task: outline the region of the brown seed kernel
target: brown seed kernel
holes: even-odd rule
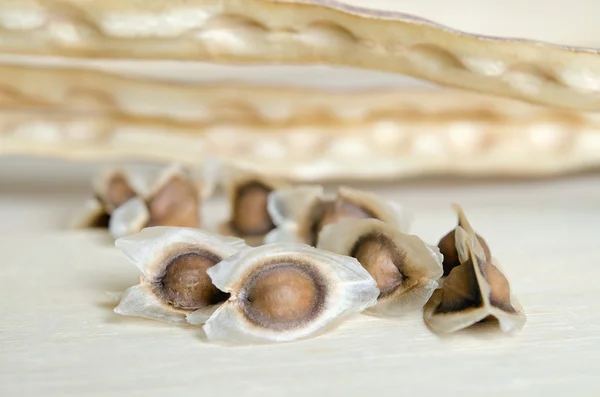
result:
[[[178,308],[194,310],[222,302],[228,299],[230,295],[217,289],[212,283],[210,278],[205,271],[217,263],[222,259],[211,253],[205,252],[190,252],[178,256],[169,262],[165,269],[165,274],[156,284],[155,288],[156,292],[172,305]]]
[[[115,174],[109,179],[107,186],[106,197],[107,203],[109,207],[116,208],[128,201],[130,199],[136,196],[135,191],[130,187],[128,182],[124,176],[120,174]]]
[[[369,234],[361,237],[355,244],[350,252],[350,256],[356,258],[376,281],[377,285],[381,292],[380,297],[388,295],[401,285],[404,277],[401,271],[403,260],[403,256],[389,239],[381,234]]]
[[[240,187],[235,194],[232,223],[231,221],[232,226],[239,234],[251,236],[264,235],[275,227],[267,210],[268,197],[272,190],[271,188],[257,181],[252,181]]]
[[[197,191],[193,185],[180,176],[175,176],[149,200],[148,207],[150,214],[150,219],[149,226],[154,226],[158,225],[163,226],[196,227],[200,226],[199,202]]]
[[[292,263],[277,263],[267,266],[253,276],[247,283],[242,294],[245,314],[250,321],[263,327],[278,330],[288,329],[297,327],[311,320],[321,311],[326,289],[325,283],[315,271],[308,266]]]

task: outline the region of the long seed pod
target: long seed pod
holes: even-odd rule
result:
[[[188,0],[183,3],[164,0],[141,3],[137,0],[99,1],[62,0],[57,1],[32,0],[0,2],[0,53],[78,57],[196,60],[254,64],[259,63],[286,64],[331,64],[405,74],[444,85],[520,98],[533,102],[591,110],[600,110],[600,99],[597,94],[600,77],[600,57],[598,50],[562,46],[534,41],[482,36],[458,31],[412,15],[360,8],[328,0],[273,1],[269,0]]]
[[[134,158],[149,161],[170,161],[200,167],[211,157],[221,163],[273,178],[315,183],[330,180],[381,180],[440,174],[448,175],[529,177],[567,173],[600,166],[600,114],[530,105],[517,101],[454,90],[408,89],[365,89],[346,91],[226,83],[203,84],[183,84],[122,76],[89,70],[0,65],[0,155],[13,154],[64,158],[74,160],[120,160]]]

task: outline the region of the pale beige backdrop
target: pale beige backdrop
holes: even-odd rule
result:
[[[104,291],[120,290],[137,282],[138,272],[115,250],[105,234],[64,231],[66,220],[89,193],[89,179],[98,165],[26,158],[0,158],[0,305],[0,396],[328,396],[400,395],[513,396],[600,396],[600,304],[598,300],[600,271],[600,178],[596,173],[548,180],[528,181],[476,181],[432,180],[363,186],[401,202],[415,212],[414,232],[433,244],[455,224],[448,204],[453,201],[461,203],[504,267],[530,320],[522,332],[510,338],[486,328],[446,338],[435,337],[423,324],[419,312],[392,322],[360,316],[336,331],[319,338],[287,345],[228,349],[210,346],[200,338],[199,329],[169,326],[148,321],[117,318]],[[445,0],[396,1],[390,0],[346,0],[351,4],[406,11],[470,32],[546,40],[564,44],[600,47],[600,2],[592,0],[517,1]],[[380,73],[322,67],[235,67],[157,62],[143,68],[127,62],[109,63],[93,62],[89,66],[132,73],[198,81],[231,80],[344,87],[375,85],[384,86],[431,85],[403,77]],[[208,203],[205,211],[211,223],[226,216],[224,201],[218,198]],[[33,59],[0,57],[6,62],[41,62]]]

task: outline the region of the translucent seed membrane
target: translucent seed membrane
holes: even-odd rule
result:
[[[424,320],[435,333],[447,333],[454,332],[480,322],[495,319],[503,332],[513,332],[521,329],[526,321],[526,316],[518,300],[512,291],[508,281],[502,272],[497,262],[482,245],[481,239],[475,232],[462,212],[461,225],[455,229],[455,247],[460,265],[452,268],[445,280],[441,289],[436,290],[424,309]]]
[[[416,236],[402,233],[390,225],[375,219],[345,219],[337,223],[326,226],[320,234],[318,248],[342,255],[348,255],[357,259],[375,280],[380,291],[377,305],[366,310],[366,314],[382,316],[400,316],[410,311],[422,308],[438,285],[437,281],[442,274],[442,257],[437,248],[427,244]]]
[[[443,277],[447,277],[452,269],[460,265],[460,263],[456,246],[455,233],[455,229],[453,229],[439,241],[438,246],[444,258],[443,261],[443,266],[444,270]],[[462,208],[454,203],[453,207],[457,213],[458,217],[458,226],[463,227],[469,223]],[[476,235],[479,242],[485,254],[486,260],[491,261],[492,256],[489,248],[485,240],[481,236]]]
[[[230,293],[230,298],[213,314],[204,327],[208,339],[216,343],[235,344],[286,342],[318,335],[333,328],[348,317],[375,304],[379,293],[375,281],[354,258],[339,255],[298,243],[275,243],[247,249],[221,262],[207,271],[213,282],[220,290]],[[190,323],[197,323],[194,313],[187,317]]]
[[[315,246],[318,242],[318,235],[326,225],[336,223],[343,219],[377,219],[387,223],[402,231],[407,231],[411,221],[411,216],[400,206],[396,203],[382,199],[371,193],[344,187],[340,187],[334,195],[325,195],[322,186],[310,185],[277,190],[270,195],[268,209],[277,227],[265,237],[265,242],[281,242],[288,241],[299,242]]]
[[[182,323],[186,322],[186,315],[195,312],[198,321],[207,319],[217,307],[229,297],[227,293],[214,286],[207,272],[210,268],[246,247],[242,239],[218,236],[198,229],[161,226],[144,228],[141,232],[116,240],[115,245],[143,272],[139,284],[128,289],[123,295],[120,304],[114,309],[117,314],[144,317],[167,322]]]

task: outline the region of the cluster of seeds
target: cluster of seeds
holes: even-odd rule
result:
[[[526,317],[485,241],[475,233],[461,208],[455,205],[459,224],[433,247],[408,231],[411,218],[401,206],[370,193],[345,187],[328,196],[319,185],[295,186],[254,175],[230,175],[226,188],[230,197],[231,217],[214,231],[185,223],[199,216],[186,206],[191,196],[186,189],[164,189],[178,175],[171,172],[144,202],[150,213],[141,229],[118,237],[115,244],[141,271],[140,283],[126,290],[114,312],[124,315],[137,316],[168,322],[202,325],[209,341],[227,344],[285,342],[315,336],[331,329],[347,318],[358,313],[382,317],[397,317],[423,309],[425,323],[436,333],[452,332],[489,319],[496,319],[502,331],[509,332],[523,328]],[[160,225],[152,222],[156,192],[165,191],[172,203],[186,203],[167,207],[171,214],[192,214],[181,223]],[[133,196],[117,206],[112,200],[112,218],[133,200],[140,200],[113,182],[103,197]]]
[[[109,168],[98,175],[93,182],[94,194],[87,202],[82,213],[77,215],[74,226],[79,227],[107,227],[113,237],[117,238],[138,232],[145,227],[158,226],[202,227],[200,207],[203,198],[211,194],[214,188],[208,173],[197,177],[189,170],[185,169],[177,164],[166,167],[147,165]]]

